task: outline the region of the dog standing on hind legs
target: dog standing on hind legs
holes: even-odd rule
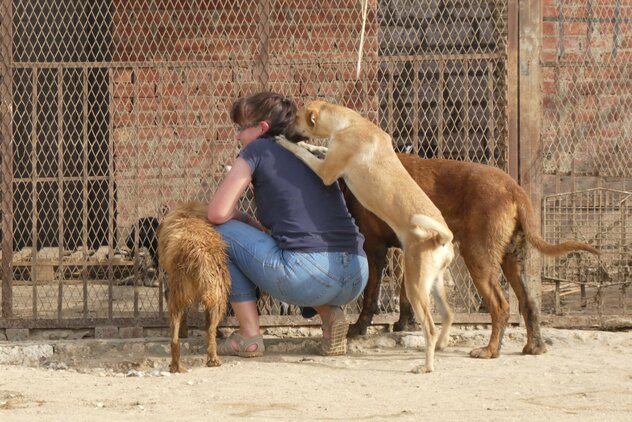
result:
[[[451,241],[453,237],[438,209],[406,171],[395,154],[390,136],[374,124],[351,109],[322,101],[312,101],[298,111],[295,122],[287,136],[293,140],[303,140],[312,137],[329,139],[326,157],[322,160],[314,156],[309,150],[282,137],[277,137],[277,142],[295,154],[304,162],[329,186],[342,176],[347,185],[362,204],[390,226],[401,243],[404,254],[405,285],[409,300],[423,328],[426,344],[426,357],[421,372],[431,372],[434,368],[434,350],[447,346],[449,329],[453,319],[453,313],[448,304],[443,285],[443,274],[455,255]],[[442,331],[437,335],[430,307],[430,292],[434,293],[442,315]]]
[[[207,205],[201,202],[188,202],[175,208],[167,214],[157,228],[159,264],[169,276],[167,304],[170,322],[171,338],[171,372],[184,372],[185,368],[180,363],[180,352],[179,335],[180,325],[189,307],[195,302],[201,303],[210,317],[207,333],[207,366],[219,366],[221,362],[217,354],[216,335],[218,325],[226,313],[231,283],[224,243],[220,235],[207,219]]]

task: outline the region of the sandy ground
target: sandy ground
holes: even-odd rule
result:
[[[350,353],[343,357],[322,357],[315,354],[317,340],[313,338],[268,338],[269,351],[263,358],[249,359],[226,357],[222,367],[204,368],[203,339],[189,339],[184,343],[188,351],[182,361],[191,369],[188,373],[176,375],[166,373],[169,349],[165,338],[130,341],[107,341],[87,340],[53,343],[55,353],[33,364],[0,365],[0,421],[92,421],[268,420],[442,420],[446,421],[581,420],[628,421],[632,419],[632,332],[608,332],[543,329],[550,350],[542,356],[523,356],[520,352],[524,343],[524,329],[517,327],[508,329],[500,359],[478,360],[467,357],[469,349],[484,344],[489,331],[455,328],[449,350],[437,353],[435,373],[414,375],[410,370],[423,362],[420,333],[374,335],[349,342]],[[5,342],[0,348],[13,346]]]

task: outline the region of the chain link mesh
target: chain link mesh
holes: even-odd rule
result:
[[[476,161],[506,168],[507,8],[505,1],[479,0],[460,2],[441,0],[368,0],[365,26],[362,17],[362,1],[254,0],[115,0],[50,2],[46,0],[4,0],[0,7],[2,134],[2,251],[12,290],[3,290],[4,317],[41,320],[57,326],[67,321],[131,319],[146,321],[164,318],[165,308],[161,292],[166,280],[152,262],[151,228],[171,206],[183,200],[208,200],[238,149],[227,110],[238,96],[266,89],[290,95],[299,104],[317,97],[354,108],[392,134],[396,149],[428,157],[444,157]],[[458,310],[476,312],[481,303],[462,264],[452,266]],[[382,294],[382,312],[396,312],[401,270],[393,257],[386,277],[395,280],[391,292]],[[263,315],[295,314],[297,310],[264,296],[258,303]],[[252,191],[239,204],[246,211],[253,212]],[[358,74],[358,45],[364,37],[361,66]],[[351,313],[359,311],[359,302],[349,306]]]
[[[557,242],[569,239],[579,239],[593,244],[603,252],[599,258],[583,254],[573,254],[556,258],[545,258],[543,280],[552,283],[543,287],[543,310],[554,313],[616,314],[628,312],[631,301],[625,290],[629,287],[632,261],[632,239],[630,235],[630,198],[632,194],[632,64],[632,45],[630,35],[632,28],[632,7],[629,3],[611,0],[569,1],[549,1],[544,9],[543,48],[543,130],[542,134],[544,177],[543,231],[547,240]]]

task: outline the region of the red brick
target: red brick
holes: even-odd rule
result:
[[[556,89],[555,84],[554,82],[548,82],[546,81],[542,83],[542,92],[545,93],[554,93]]]
[[[558,36],[559,34],[558,23],[554,22],[543,22],[542,25],[542,32],[544,36]]]
[[[569,22],[563,24],[563,30],[565,36],[578,35],[586,35],[588,31],[588,24],[583,22]]]

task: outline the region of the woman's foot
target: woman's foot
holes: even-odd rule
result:
[[[219,341],[217,345],[217,351],[218,355],[247,357],[248,358],[262,356],[265,350],[265,347],[262,335],[258,335],[248,338],[242,337],[240,333],[235,330],[230,336]]]
[[[329,313],[321,313],[323,335],[323,339],[321,349],[321,353],[326,356],[334,356],[346,354],[347,346],[347,334],[349,327],[343,309],[339,306],[331,306]]]

